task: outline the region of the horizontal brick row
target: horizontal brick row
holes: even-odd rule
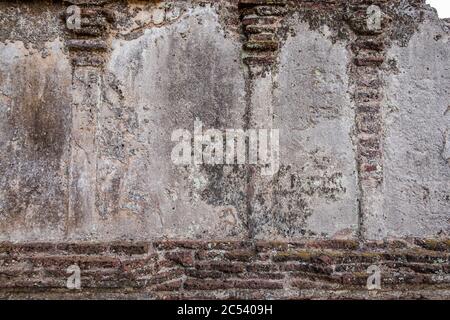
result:
[[[0,296],[9,297],[25,292],[40,297],[54,294],[75,295],[76,291],[65,288],[68,275],[66,267],[76,264],[81,268],[81,291],[86,290],[93,296],[102,297],[108,294],[124,294],[128,289],[137,295],[156,298],[193,298],[236,297],[263,298],[280,297],[286,294],[296,296],[299,290],[316,290],[322,297],[340,292],[339,297],[348,297],[365,290],[368,276],[367,269],[374,264],[381,269],[382,294],[388,295],[399,290],[417,291],[432,290],[450,290],[450,242],[446,240],[409,239],[400,241],[360,242],[352,240],[312,240],[285,242],[255,241],[159,241],[151,243],[57,243],[28,243],[24,244],[0,243]]]

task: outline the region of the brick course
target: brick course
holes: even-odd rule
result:
[[[93,244],[77,243],[35,243],[22,244],[0,243],[0,297],[5,298],[27,297],[38,298],[54,297],[77,298],[80,294],[98,298],[107,297],[123,298],[136,297],[152,299],[193,298],[258,298],[323,298],[328,297],[337,299],[352,298],[405,298],[419,296],[426,298],[450,297],[450,240],[410,239],[378,242],[358,242],[351,240],[309,240],[292,242],[240,241],[177,241],[169,240],[147,243]],[[378,291],[367,291],[366,286],[368,275],[365,270],[371,265],[377,265],[382,269],[381,277],[382,289]],[[65,288],[67,276],[66,267],[77,263],[81,270],[81,290],[70,290]]]

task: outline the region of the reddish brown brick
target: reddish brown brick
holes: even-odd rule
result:
[[[143,243],[141,244],[131,244],[133,245],[127,244],[115,244],[110,246],[110,250],[112,253],[130,255],[142,255],[148,253],[148,244]]]
[[[193,253],[190,251],[176,251],[174,252],[169,252],[165,254],[166,259],[173,261],[178,264],[184,266],[192,266],[194,263]]]
[[[252,260],[255,256],[255,252],[252,250],[232,250],[234,251],[229,251],[225,253],[225,257],[230,260],[234,260],[247,262]]]
[[[234,288],[234,281],[230,280],[222,280],[200,279],[195,279],[189,278],[185,280],[184,287],[185,290],[212,290],[229,289]]]
[[[152,290],[157,291],[177,291],[181,289],[183,284],[183,280],[179,279],[179,280],[172,281],[156,285],[152,288]]]
[[[240,273],[245,271],[245,266],[241,263],[233,263],[221,261],[209,261],[205,262],[201,262],[196,264],[196,268],[199,270],[214,270],[223,272],[228,273]]]
[[[234,287],[240,289],[249,289],[247,290],[256,289],[283,289],[283,285],[282,282],[271,281],[263,280],[236,280],[234,283]]]

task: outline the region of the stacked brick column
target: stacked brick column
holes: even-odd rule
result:
[[[387,26],[387,17],[381,12],[384,0],[376,1],[365,1],[358,1],[348,6],[347,11],[350,26],[355,34],[354,38],[351,44],[351,49],[353,56],[350,68],[350,81],[352,88],[353,100],[355,104],[355,110],[357,158],[361,194],[360,205],[360,220],[361,236],[373,238],[383,238],[383,211],[381,206],[383,173],[382,128],[382,109],[383,87],[380,68],[385,59],[385,50],[386,42],[385,33]],[[380,226],[381,232],[368,232],[367,226],[372,223]],[[369,19],[376,19],[379,12],[381,26],[377,24]]]
[[[80,27],[76,28],[68,29],[68,38],[66,42],[66,46],[70,51],[73,64],[76,67],[88,66],[99,67],[104,63],[104,53],[108,50],[107,39],[109,22],[113,19],[113,14],[101,6],[109,1],[103,0],[70,0],[69,4],[77,6],[80,10]],[[66,20],[77,13],[69,10],[66,14]]]
[[[286,11],[285,6],[285,1],[281,0],[274,1],[266,0],[240,0],[239,5],[241,12],[241,21],[243,26],[243,30],[247,38],[244,47],[244,62],[248,65],[270,65],[275,61],[277,51],[279,47],[279,41],[277,37],[277,33],[280,27],[281,20]]]

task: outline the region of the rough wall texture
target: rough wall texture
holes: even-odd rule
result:
[[[366,299],[430,299],[449,298],[449,265],[450,245],[449,241],[416,240],[412,241],[368,242],[362,245],[355,241],[345,240],[275,242],[259,241],[161,241],[150,243],[47,243],[19,244],[3,243],[0,248],[2,262],[0,288],[2,297],[27,299],[40,298],[74,298],[181,299],[338,299],[343,298]],[[368,265],[381,265],[381,290],[368,291],[366,287]],[[65,288],[67,277],[66,269],[75,263],[81,268],[81,290],[69,290]]]
[[[410,297],[449,298],[450,166],[450,25],[421,0],[333,0],[147,1],[70,0],[64,1],[0,1],[0,241],[0,292],[3,297],[123,297],[128,295],[141,298],[214,297],[271,298]],[[193,130],[196,119],[207,129],[280,129],[280,169],[272,176],[263,175],[257,165],[175,165],[171,159],[173,130]],[[384,275],[383,290],[375,294],[364,291],[368,265],[380,265]],[[64,288],[67,265],[79,264],[86,289],[76,293]],[[70,5],[81,7],[81,28],[68,28]],[[380,9],[381,24],[375,29],[368,27],[373,5]]]

